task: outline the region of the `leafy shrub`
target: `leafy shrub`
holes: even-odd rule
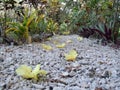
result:
[[[22,22],[8,22],[7,25],[8,23],[8,28],[6,30],[6,37],[8,35],[14,38],[12,39],[15,39],[15,41],[20,41],[28,43],[32,42],[31,41],[29,37],[30,37],[29,32],[29,28],[31,23],[34,19],[35,15],[35,12],[32,13],[32,15],[31,13],[29,17],[28,14],[25,14],[24,18]],[[14,37],[15,35],[17,37]]]
[[[6,22],[9,22],[6,17],[9,17],[7,12],[10,12],[9,9],[14,10],[15,14],[15,18],[13,17],[13,19],[9,21],[12,22],[22,24],[16,26],[15,24],[13,25],[9,24],[7,29],[13,28],[20,29],[22,25],[22,30],[24,26],[24,30],[28,32],[28,35],[23,35],[16,33],[16,31],[12,29],[9,34],[10,35],[11,33],[11,36],[16,38],[16,42],[18,38],[16,37],[20,37],[22,42],[28,42],[28,39],[24,39],[35,34],[40,35],[40,36],[44,33],[57,33],[59,34],[78,33],[79,26],[80,27],[81,27],[85,33],[83,34],[88,37],[90,36],[88,35],[95,34],[96,34],[102,37],[107,40],[111,41],[116,42],[117,38],[119,35],[118,31],[119,29],[119,19],[118,21],[120,6],[118,0],[112,1],[114,0],[20,0],[22,1],[14,0],[4,0],[1,2],[3,5],[2,10],[5,10],[4,19],[4,23],[2,27],[2,28],[6,30],[7,24],[6,26]],[[31,21],[29,26],[25,27],[24,21],[26,22],[24,15],[25,14],[27,19],[30,17],[25,10],[28,7],[24,7],[23,9],[24,3],[25,2],[27,2],[27,4],[29,7],[29,12],[30,13],[34,11],[35,9],[36,13],[33,20]],[[92,28],[83,28],[84,27],[88,27],[96,25],[97,23],[98,25]],[[109,23],[113,23],[111,24],[112,26],[111,27],[107,27]],[[104,23],[106,25],[100,25],[98,24],[100,23]],[[91,30],[91,29],[95,29],[96,30]],[[5,31],[8,32],[9,30]],[[19,28],[15,28],[18,27],[20,27]],[[103,30],[101,28],[102,26]],[[13,15],[14,17],[14,14],[12,14]],[[12,35],[15,34],[17,35]]]
[[[87,28],[83,28],[80,33],[81,33],[81,35],[88,38],[89,36],[93,35],[98,36],[105,40],[109,42],[112,42],[117,43],[118,40],[119,42],[120,32],[119,30],[113,30],[113,29],[108,27],[106,24],[101,24],[101,23],[97,25],[96,26]]]
[[[49,18],[43,14],[40,15],[35,17],[35,21],[34,19],[33,22],[31,24],[29,30],[30,28],[30,33],[31,35],[40,34],[38,35],[42,37],[42,34],[50,34],[57,33],[58,28],[58,24],[54,21],[53,22],[52,18]],[[47,36],[46,37],[47,39]],[[44,36],[44,38],[45,38],[45,37]]]

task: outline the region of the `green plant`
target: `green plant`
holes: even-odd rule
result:
[[[37,34],[41,34],[42,33],[46,30],[47,26],[47,23],[45,19],[45,15],[43,14],[39,15],[35,15],[37,16],[33,18],[35,18],[31,23],[29,30],[31,35]]]
[[[81,33],[82,36],[88,37],[92,35],[94,35],[100,37],[105,40],[109,42],[113,42],[116,43],[120,40],[119,36],[120,38],[120,31],[118,30],[114,30],[106,25],[107,24],[101,24],[101,23],[97,25],[96,26],[87,28],[83,28],[80,33]]]
[[[49,32],[52,33],[50,32],[55,33],[56,33],[58,29],[58,24],[51,19],[53,18],[48,18],[47,26],[47,30],[46,30],[49,34]]]
[[[59,29],[60,32],[58,33],[62,34],[67,31],[69,30],[67,30],[68,28],[68,27],[67,23],[63,22],[64,23],[60,24]]]
[[[6,30],[6,37],[7,35],[11,36],[9,35],[15,36],[17,36],[12,38],[16,40],[14,41],[18,40],[17,41],[19,40],[23,42],[29,43],[30,41],[30,40],[29,36],[30,38],[29,33],[29,28],[32,21],[33,21],[36,14],[35,12],[31,13],[29,17],[27,12],[26,10],[26,13],[23,18],[24,18],[22,22],[17,21],[19,22],[8,22],[8,26],[9,26]]]
[[[37,34],[41,35],[43,33],[56,33],[58,29],[58,24],[56,22],[52,20],[53,19],[48,17],[43,14],[40,15],[35,17],[35,21],[34,19],[30,26],[30,33],[33,34]]]

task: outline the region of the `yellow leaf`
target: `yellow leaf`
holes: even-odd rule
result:
[[[65,54],[65,59],[68,61],[74,61],[76,58],[78,54],[77,53],[75,50],[71,50],[68,54]]]
[[[57,48],[64,48],[66,45],[67,44],[64,43],[56,45]]]
[[[48,50],[52,50],[52,47],[50,45],[42,44],[43,49]]]
[[[16,73],[24,78],[29,79],[27,78],[32,78],[33,76],[31,72],[32,72],[32,68],[26,65],[21,65],[17,70],[16,68]]]
[[[40,69],[40,64],[39,64],[33,69],[32,73],[33,77],[33,79],[38,80],[38,76]]]
[[[82,41],[83,39],[83,37],[79,37],[81,36],[77,37],[77,39],[78,41]]]

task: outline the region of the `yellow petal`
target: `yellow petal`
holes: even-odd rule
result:
[[[40,64],[36,65],[36,66],[32,72],[33,78],[33,79],[38,80],[38,76],[40,69]]]
[[[28,78],[26,79],[31,78],[33,77],[31,72],[32,70],[32,68],[26,65],[21,65],[17,70],[16,68],[16,73],[24,78]]]
[[[42,44],[43,49],[48,50],[52,50],[52,47],[50,45]]]
[[[64,48],[66,45],[67,44],[64,43],[56,45],[57,48]]]
[[[46,76],[47,72],[44,70],[40,70],[39,73],[40,75],[45,76]]]
[[[49,37],[49,38],[46,39],[49,41],[51,41],[53,39]]]
[[[58,44],[60,42],[56,40],[53,41],[54,44]]]
[[[71,50],[68,54],[65,54],[65,59],[68,61],[74,61],[76,58],[78,54],[77,53],[75,50]]]
[[[81,36],[77,37],[77,39],[78,41],[82,41],[83,39],[83,37],[79,37]]]

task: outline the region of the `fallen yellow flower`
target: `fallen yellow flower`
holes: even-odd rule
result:
[[[47,38],[48,41],[52,40],[52,38],[48,37],[50,38]]]
[[[67,44],[64,43],[56,45],[57,48],[64,48],[66,45]]]
[[[24,78],[29,79],[31,79],[38,80],[38,76],[39,74],[43,76],[44,76],[48,73],[44,70],[40,70],[40,64],[36,65],[36,67],[32,70],[33,69],[29,66],[25,65],[21,65],[20,67],[16,69],[16,73]]]
[[[33,69],[32,73],[33,77],[33,79],[38,80],[38,75],[40,71],[40,64],[39,64]]]
[[[83,39],[83,37],[79,37],[81,36],[77,37],[77,39],[78,41],[82,41]]]
[[[16,68],[16,73],[24,78],[28,79],[33,77],[32,73],[30,72],[32,72],[32,68],[29,66],[25,65],[21,65],[17,70]]]
[[[76,58],[78,54],[77,53],[75,50],[71,50],[68,54],[65,54],[65,59],[68,61],[74,61]]]
[[[52,50],[52,47],[50,45],[42,44],[43,49],[48,50]]]

